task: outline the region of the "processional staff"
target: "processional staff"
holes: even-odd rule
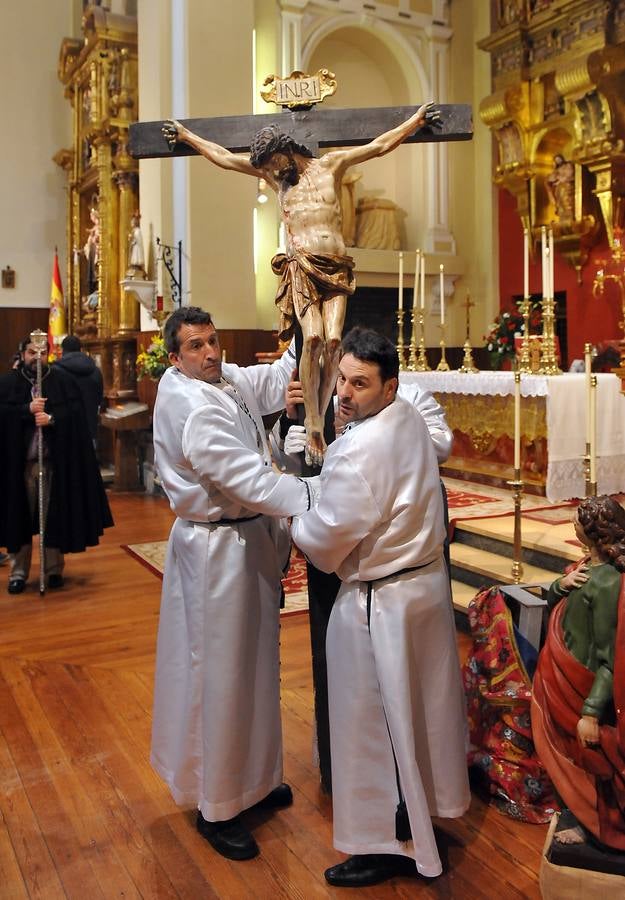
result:
[[[39,551],[40,555],[39,578],[39,595],[45,595],[45,550],[44,529],[45,523],[44,490],[43,441],[43,431],[42,426],[38,424],[37,429],[38,475],[38,505],[39,527]],[[36,352],[36,385],[33,393],[38,397],[42,397],[42,365],[41,356],[47,349],[47,334],[39,329],[30,333],[30,340]]]

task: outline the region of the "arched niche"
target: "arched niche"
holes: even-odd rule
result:
[[[535,143],[532,149],[532,166],[535,176],[532,180],[532,188],[533,222],[540,224],[547,224],[556,218],[555,209],[547,191],[547,178],[554,168],[554,157],[561,154],[566,160],[570,159],[570,152],[574,142],[573,135],[563,128],[559,127],[546,130],[537,135]]]
[[[376,21],[375,30],[363,20],[342,16],[325,23],[309,35],[302,49],[302,66],[305,71],[314,72],[321,68],[329,68],[337,76],[338,86],[336,94],[324,101],[324,105],[339,108],[359,108],[385,106],[419,105],[428,95],[425,73],[413,47],[391,27]],[[356,187],[356,198],[366,195],[393,200],[407,215],[399,217],[402,246],[408,250],[422,244],[427,224],[425,220],[424,203],[427,168],[427,151],[423,146],[401,146],[387,156],[369,161],[356,168],[363,175]]]

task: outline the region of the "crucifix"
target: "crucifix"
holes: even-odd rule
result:
[[[462,364],[458,371],[467,374],[473,374],[479,371],[475,365],[473,358],[470,340],[470,311],[475,305],[471,300],[470,294],[467,293],[464,305],[466,313],[466,339],[463,347],[464,353]]]
[[[277,193],[288,240],[286,256],[281,254],[271,263],[282,275],[277,302],[288,307],[290,293],[302,324],[303,347],[299,364],[303,386],[307,380],[308,463],[321,464],[324,446],[320,421],[334,387],[336,352],[341,337],[347,293],[354,291],[353,261],[346,255],[341,233],[340,182],[345,166],[362,160],[347,156],[337,158],[335,149],[317,159],[320,148],[362,148],[400,128],[398,143],[383,149],[384,153],[401,143],[470,140],[472,136],[471,108],[467,105],[442,105],[433,110],[429,122],[419,120],[414,107],[354,109],[291,109],[272,114],[165,122],[136,123],[130,126],[129,152],[136,158],[156,158],[184,156],[201,153],[220,166],[265,179]],[[325,638],[330,612],[340,584],[336,575],[323,573],[307,564],[317,743],[322,787],[331,791],[331,774],[325,644]],[[270,149],[275,137],[284,150],[265,158],[264,141]],[[300,304],[302,292],[314,301],[306,308]],[[323,353],[325,371],[322,385],[318,361]],[[361,158],[365,159],[379,154],[375,151]],[[327,169],[321,164],[330,157]],[[289,92],[288,83],[280,89]],[[319,388],[328,394],[320,397]]]
[[[345,170],[353,165],[386,154],[405,142],[468,140],[472,135],[471,111],[467,105],[434,106],[431,102],[416,109],[405,107],[341,110],[299,110],[275,114],[132,124],[130,130],[129,150],[136,159],[199,154],[222,168],[264,179],[277,195],[287,240],[286,252],[273,258],[272,269],[281,278],[276,301],[281,313],[280,338],[289,339],[296,319],[303,333],[300,370],[305,410],[306,441],[305,460],[308,465],[321,466],[325,449],[323,419],[335,386],[347,296],[355,292],[354,261],[347,255],[341,228],[340,187]],[[323,146],[335,148],[320,157],[316,155]]]

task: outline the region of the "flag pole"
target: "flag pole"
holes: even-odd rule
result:
[[[42,597],[45,593],[45,541],[44,530],[45,524],[44,491],[43,444],[43,430],[41,424],[37,428],[38,472],[38,503],[39,525],[39,552],[40,556],[39,577],[39,592]],[[47,334],[38,329],[30,333],[30,340],[35,348],[37,356],[37,374],[36,387],[37,397],[42,397],[42,367],[41,354],[47,347]]]

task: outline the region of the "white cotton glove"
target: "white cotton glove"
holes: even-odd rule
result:
[[[284,441],[284,453],[291,455],[303,452],[306,445],[306,428],[302,425],[292,425],[288,431]]]

